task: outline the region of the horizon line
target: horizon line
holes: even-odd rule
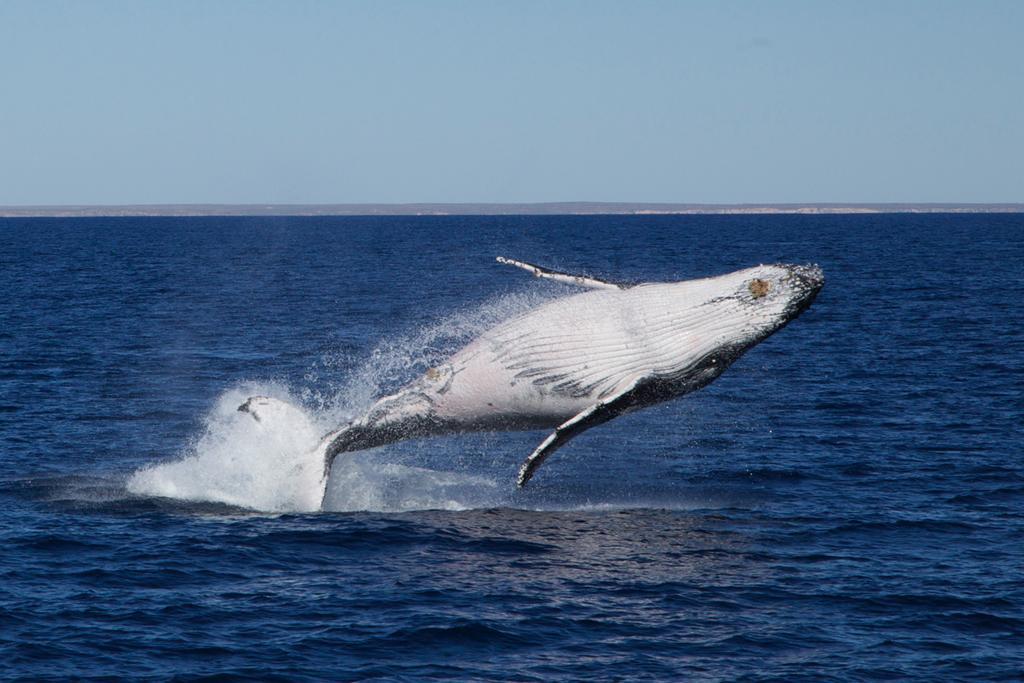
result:
[[[41,217],[280,216],[413,216],[480,215],[632,215],[827,214],[938,213],[1024,213],[1024,203],[1010,202],[995,203],[981,202],[834,202],[692,203],[670,202],[605,202],[568,201],[564,202],[429,202],[403,203],[203,203],[131,204],[0,205],[0,218]]]

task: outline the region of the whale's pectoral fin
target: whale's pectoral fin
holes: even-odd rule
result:
[[[616,283],[586,276],[569,274],[545,268],[528,263],[499,256],[495,259],[500,263],[517,267],[532,273],[537,277],[549,279],[567,284],[596,289],[626,289],[636,285],[629,283]]]
[[[586,430],[609,421],[625,412],[633,405],[639,383],[633,383],[623,390],[605,400],[589,407],[557,427],[531,454],[520,468],[516,485],[521,488],[527,484],[541,464],[556,450],[560,448],[575,436]]]

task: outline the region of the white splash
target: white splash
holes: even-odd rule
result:
[[[224,392],[207,417],[204,432],[180,460],[155,465],[136,472],[127,482],[128,491],[134,494],[198,501],[216,502],[265,511],[311,511],[320,509],[320,481],[323,465],[315,456],[314,449],[322,434],[310,415],[300,409],[259,422],[236,409],[246,398],[256,392],[294,403],[287,393],[275,386],[246,386]]]
[[[376,396],[406,383],[448,355],[451,350],[492,325],[539,303],[544,297],[535,293],[500,297],[475,308],[456,313],[407,335],[385,340],[373,350],[368,359],[345,376],[329,397],[313,396],[317,411],[304,406],[287,388],[276,385],[247,384],[225,391],[205,419],[204,431],[179,459],[140,469],[129,478],[126,489],[135,495],[221,503],[266,512],[307,512],[321,509],[323,461],[314,451],[323,434],[368,408]],[[496,481],[484,477],[388,463],[379,449],[336,461],[323,503],[326,510],[351,511],[400,511],[434,509],[455,510],[493,506],[502,502]],[[293,407],[257,421],[236,409],[251,395],[271,396],[287,402]]]

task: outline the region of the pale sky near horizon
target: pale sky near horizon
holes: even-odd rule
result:
[[[731,203],[764,202],[1024,202],[1024,1],[953,2],[304,2],[73,2],[0,0],[0,205],[58,204],[643,201]]]

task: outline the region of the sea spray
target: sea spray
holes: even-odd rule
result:
[[[314,451],[321,434],[311,416],[300,408],[258,422],[236,408],[254,392],[289,401],[288,393],[273,385],[249,385],[224,392],[205,419],[204,431],[181,459],[148,467],[133,474],[126,485],[130,493],[196,501],[210,501],[270,512],[318,510],[320,506],[320,481],[323,469],[323,461],[317,462]]]
[[[330,385],[327,395],[312,393],[306,397],[310,404],[320,406],[319,416],[330,428],[366,410],[376,398],[392,393],[443,361],[473,338],[497,324],[512,318],[565,292],[566,288],[555,285],[495,297],[480,304],[455,310],[436,320],[404,332],[382,338],[363,360],[353,367],[342,359],[329,357],[320,361],[327,367],[345,366],[351,368]]]
[[[319,510],[324,493],[322,479],[324,462],[314,451],[323,434],[364,411],[380,395],[398,388],[450,355],[458,347],[487,328],[531,308],[560,290],[546,287],[543,292],[507,295],[448,315],[438,321],[381,341],[362,363],[344,375],[327,396],[301,392],[302,402],[286,387],[270,384],[248,384],[225,391],[205,418],[203,432],[179,459],[145,468],[132,475],[126,485],[132,494],[196,501],[218,502],[261,511],[275,512]],[[482,476],[388,463],[379,450],[349,455],[336,462],[323,505],[328,510],[402,511],[416,509],[461,509],[502,504],[495,481]],[[251,395],[268,395],[291,404],[289,410],[258,421],[236,409]],[[430,462],[442,468],[452,463]]]

